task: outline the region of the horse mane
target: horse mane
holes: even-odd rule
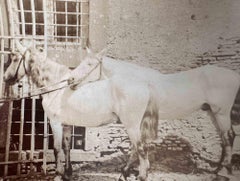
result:
[[[70,72],[70,69],[66,66],[60,64],[42,55],[41,52],[35,51],[37,50],[32,50],[31,52],[31,56],[29,61],[29,65],[32,79],[33,83],[36,84],[37,87],[40,87],[47,86],[48,83],[55,83],[59,81],[63,75],[64,75],[69,72]]]

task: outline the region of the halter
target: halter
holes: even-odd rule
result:
[[[24,70],[26,75],[28,75],[28,72],[26,68],[25,61],[25,56],[28,50],[29,51],[31,50],[27,49],[26,50],[22,56],[19,63],[16,71],[15,74],[12,79],[16,80],[18,76],[18,74],[20,67],[21,63],[23,63]]]
[[[102,66],[102,59],[97,58],[97,60],[99,63],[89,72],[85,76],[80,79],[76,81],[70,81],[68,78],[60,81],[51,85],[47,87],[43,87],[36,89],[36,92],[38,93],[33,93],[29,92],[26,96],[23,96],[15,98],[7,98],[1,99],[0,97],[0,103],[3,103],[7,101],[12,100],[10,101],[24,99],[33,97],[46,94],[53,92],[69,87],[74,86],[74,88],[88,77],[98,66]],[[21,64],[23,61],[23,64],[26,75],[30,74],[29,73],[27,70],[25,63],[25,55],[27,51],[31,51],[28,49],[27,49],[22,56],[18,65],[16,72],[13,78],[11,79],[17,79],[17,75]],[[46,91],[42,91],[46,88],[50,88],[49,87],[57,85],[65,82],[66,82],[66,85],[60,86],[62,87],[54,88]],[[101,78],[102,74],[102,70],[100,67],[100,75],[98,80]],[[40,94],[39,92],[40,90]]]

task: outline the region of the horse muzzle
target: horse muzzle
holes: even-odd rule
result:
[[[3,79],[5,83],[9,85],[13,85],[18,81],[17,77],[14,76],[12,77],[4,75]]]

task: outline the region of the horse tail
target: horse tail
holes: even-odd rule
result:
[[[141,141],[146,143],[147,142],[153,140],[157,138],[158,126],[158,110],[156,102],[156,98],[155,98],[152,90],[150,87],[150,96],[146,110],[143,116],[140,129],[141,133]]]
[[[233,126],[235,126],[240,125],[240,86],[239,88],[235,98],[234,103],[231,109],[230,118],[231,116],[231,122]]]
[[[233,154],[232,159],[234,159],[234,155],[237,154],[238,156],[239,152],[239,146],[236,145],[239,145],[240,137],[240,86],[239,88],[235,98],[233,105],[231,109],[230,115],[232,127],[232,130],[229,131],[229,136],[231,140]]]

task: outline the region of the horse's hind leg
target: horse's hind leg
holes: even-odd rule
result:
[[[150,165],[148,157],[148,152],[147,148],[143,142],[138,142],[137,148],[139,157],[139,174],[138,179],[141,181],[145,181],[147,180],[148,172],[148,171],[150,167]]]
[[[231,138],[229,134],[229,132],[231,129],[231,123],[229,115],[219,113],[215,115],[214,114],[211,110],[209,110],[209,114],[222,140],[222,151],[221,164],[228,170],[228,174],[231,174],[232,172],[232,167],[231,163],[232,151]]]
[[[63,149],[65,157],[65,167],[64,178],[68,180],[70,178],[68,177],[72,175],[72,168],[70,160],[70,154],[71,142],[72,130],[72,126],[64,125],[63,128]]]

